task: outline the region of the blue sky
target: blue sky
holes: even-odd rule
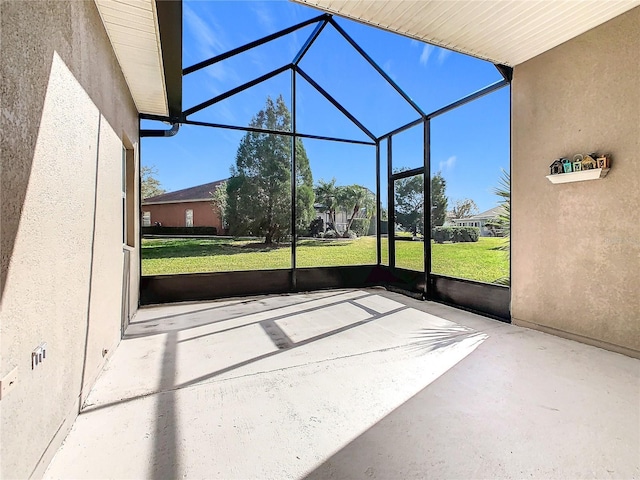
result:
[[[475,201],[481,211],[493,207],[497,200],[491,189],[497,185],[501,168],[509,169],[509,88],[499,91],[433,120],[431,144],[432,172],[440,170],[447,181],[447,195],[451,200],[469,198]],[[431,112],[500,79],[500,74],[490,63],[337,17],[338,22],[358,43],[425,112]],[[329,24],[300,64],[301,68],[334,97],[377,136],[419,118],[417,114],[395,91]],[[183,5],[183,63],[185,67],[318,15],[322,12],[286,1],[187,1]],[[142,138],[142,163],[156,167],[163,188],[172,191],[228,177],[243,132],[183,125],[175,138]],[[313,29],[312,25],[290,35],[187,76],[183,83],[183,109],[190,107],[289,63]],[[338,184],[359,183],[375,191],[375,147],[304,139],[315,180],[336,178]],[[362,140],[369,138],[299,76],[297,82],[297,130],[304,133]],[[267,94],[274,98],[281,94],[291,108],[291,75],[289,71],[193,115],[190,119],[243,126],[264,106]],[[422,160],[422,128],[418,127],[393,138],[393,167],[419,167]],[[156,122],[144,122],[144,128],[166,128]]]

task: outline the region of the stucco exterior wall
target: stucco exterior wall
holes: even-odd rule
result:
[[[640,351],[640,12],[640,6],[515,68],[512,90],[512,314],[514,323],[538,328],[637,356]],[[601,180],[553,185],[545,178],[554,159],[592,152],[613,154],[612,167],[607,177]]]
[[[185,202],[147,205],[142,205],[142,212],[151,212],[151,226],[158,222],[167,227],[186,227],[186,210],[190,209],[193,210],[193,226],[203,226],[216,227],[219,233],[222,233],[222,223],[220,217],[212,208],[211,202],[207,201],[200,201],[196,202]]]
[[[2,303],[0,309],[1,348],[0,376],[18,367],[16,387],[0,402],[1,479],[39,477],[73,422],[91,385],[120,338],[123,266],[121,183],[122,140],[126,135],[137,151],[138,135],[137,112],[93,1],[44,1],[40,2],[4,1],[0,4],[1,40],[1,144],[2,153],[1,190]],[[42,341],[47,343],[46,360],[32,370],[31,353]]]

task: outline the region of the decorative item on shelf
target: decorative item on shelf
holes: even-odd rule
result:
[[[587,155],[585,155],[582,161],[582,170],[589,170],[597,168],[597,161],[596,163],[597,154],[593,153]]]
[[[573,158],[573,164],[572,164],[574,173],[575,172],[582,171],[582,169],[583,155],[579,154],[575,154]]]
[[[552,175],[559,174],[563,173],[563,170],[562,159],[556,159],[550,166],[550,174]]]
[[[600,168],[604,169],[606,168],[610,168],[611,159],[609,154],[604,154],[604,155],[597,157],[597,167]]]
[[[611,157],[609,154],[599,155],[595,152],[588,154],[575,154],[572,160],[565,157],[555,160],[550,166],[551,173],[546,177],[551,183],[556,184],[575,182],[600,179],[605,178],[610,170],[611,162]]]

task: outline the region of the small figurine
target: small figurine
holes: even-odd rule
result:
[[[579,154],[575,154],[573,158],[573,164],[572,164],[574,173],[575,172],[582,171],[582,169],[583,155]]]
[[[556,159],[550,166],[550,174],[552,175],[559,174],[563,173],[563,169],[562,160],[560,159]]]
[[[597,168],[601,168],[603,169],[610,168],[610,156],[608,153],[597,158]]]
[[[562,161],[563,169],[564,173],[571,173],[572,171],[572,164],[571,160],[567,158],[563,158]]]
[[[582,170],[586,170],[595,169],[597,164],[596,160],[597,154],[593,153],[592,153],[585,156],[584,157],[582,161]]]

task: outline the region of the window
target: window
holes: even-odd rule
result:
[[[188,227],[193,227],[193,210],[191,209],[187,209],[185,212],[185,226]]]
[[[122,168],[121,177],[122,219],[122,238],[123,244],[127,244],[127,212],[126,179],[126,171],[127,173],[126,164],[126,149],[123,145],[122,152]]]
[[[145,211],[144,213],[143,211],[142,222],[142,226],[146,227],[151,226],[151,212],[147,211]]]
[[[135,161],[134,148],[127,146],[128,142],[125,137],[122,152],[122,175],[121,180],[122,202],[122,236],[123,244],[133,247],[135,246],[135,232],[137,216],[136,210],[135,179]]]

